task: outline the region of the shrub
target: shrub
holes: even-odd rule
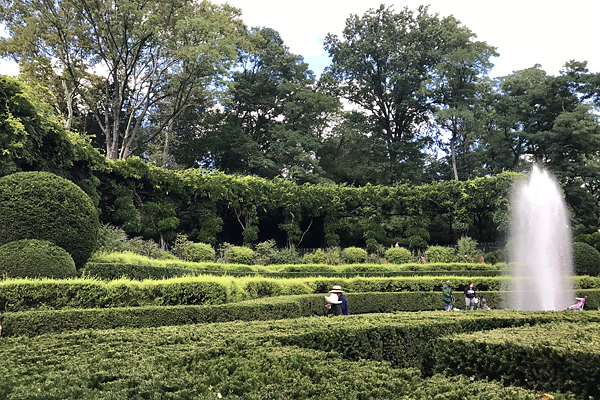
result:
[[[336,246],[327,248],[326,252],[326,263],[329,265],[339,265],[340,263],[340,255],[341,251],[339,247]]]
[[[193,242],[189,240],[187,235],[181,233],[177,233],[174,245],[171,251],[176,257],[180,259],[184,259],[186,255],[184,255],[186,250]]]
[[[491,264],[497,264],[506,261],[505,252],[504,250],[496,250],[485,254],[484,258],[486,263]]]
[[[427,248],[424,254],[425,258],[426,258],[427,262],[436,263],[440,262],[443,263],[448,263],[452,262],[455,254],[454,249],[451,247],[435,246],[431,246]]]
[[[353,247],[350,247],[343,249],[340,256],[342,261],[348,264],[362,263],[366,262],[368,256],[367,251],[361,248]]]
[[[575,242],[583,242],[587,244],[596,248],[596,250],[600,251],[600,232],[595,232],[591,234],[583,234],[579,235],[572,240]]]
[[[262,265],[269,265],[274,263],[277,257],[277,253],[276,242],[273,240],[267,240],[269,241],[262,242],[257,244],[255,250],[255,263]]]
[[[275,260],[274,264],[300,264],[302,260],[301,259],[295,248],[285,248],[278,251]]]
[[[323,250],[321,249],[317,249],[316,251],[310,254],[305,254],[302,259],[304,264],[326,264],[327,262],[327,256]]]
[[[254,259],[254,254],[253,250],[247,247],[241,246],[229,246],[225,249],[224,254],[225,262],[239,264],[253,265]]]
[[[213,248],[209,244],[201,243],[190,243],[186,248],[184,252],[184,260],[191,262],[211,262],[215,260],[215,252]]]
[[[480,258],[483,256],[483,252],[476,249],[477,241],[467,236],[463,236],[457,242],[457,261],[462,262],[470,262],[474,263],[476,262],[480,262]]]
[[[400,247],[389,248],[385,253],[385,257],[388,263],[395,264],[401,264],[410,262],[411,253],[408,249]]]
[[[43,241],[35,239],[25,239],[17,241],[11,242],[0,247],[0,275],[5,275],[10,278],[21,277],[41,278],[39,277],[62,278],[76,276],[77,274],[74,262],[70,254],[63,249],[48,241]]]
[[[121,252],[126,251],[126,244],[128,237],[126,233],[122,228],[109,224],[103,224],[100,226],[97,247],[97,251],[109,253],[114,252]]]
[[[585,275],[596,276],[600,274],[600,253],[594,247],[582,242],[575,242],[573,245],[573,261],[574,273],[577,275]]]
[[[23,239],[47,240],[66,250],[72,257],[77,267],[83,266],[90,256],[96,249],[100,226],[97,211],[91,200],[85,192],[72,182],[53,174],[45,172],[20,172],[0,178],[0,245]]]

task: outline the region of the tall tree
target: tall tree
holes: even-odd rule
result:
[[[388,158],[390,183],[418,175],[415,171],[422,171],[425,147],[431,143],[430,126],[433,100],[426,89],[426,83],[431,81],[436,67],[449,55],[468,44],[473,34],[453,17],[441,18],[437,15],[429,15],[427,7],[419,7],[415,12],[406,8],[398,14],[382,5],[379,9],[369,9],[364,16],[352,15],[347,19],[342,38],[329,34],[325,40],[325,47],[332,58],[332,63],[326,72],[339,82],[340,94],[366,115],[371,123],[371,134],[382,138],[386,144],[386,153],[380,156]]]
[[[238,44],[243,43],[246,30],[239,17],[240,11],[227,5],[217,6],[205,1],[199,3],[188,0],[124,0],[102,1],[80,0],[9,0],[3,3],[1,22],[6,25],[10,37],[0,42],[0,52],[31,68],[39,67],[54,71],[53,79],[62,83],[63,89],[61,93],[67,106],[67,122],[72,116],[72,103],[76,97],[92,116],[104,135],[107,159],[127,158],[140,146],[155,137],[198,97],[205,98],[209,102],[219,95],[223,74],[235,60]],[[155,121],[149,122],[150,114],[155,115]]]
[[[253,51],[241,52],[239,60],[239,69],[233,72],[229,100],[224,103],[224,109],[214,112],[211,118],[215,119],[212,131],[202,132],[203,127],[197,127],[197,154],[205,156],[201,163],[211,165],[224,172],[254,174],[268,178],[283,176],[303,181],[314,181],[320,179],[321,171],[317,155],[323,133],[328,123],[328,116],[339,108],[339,101],[321,92],[316,87],[314,75],[300,56],[291,53],[277,32],[269,28],[253,29]]]
[[[441,127],[450,133],[450,143],[451,163],[455,180],[459,180],[457,161],[457,145],[461,142],[464,151],[468,153],[469,139],[474,140],[478,130],[475,126],[478,124],[477,112],[481,98],[481,92],[485,92],[487,88],[484,79],[493,66],[489,58],[498,55],[494,48],[481,41],[472,41],[474,34],[467,31],[457,31],[455,39],[457,43],[457,49],[451,53],[443,56],[441,62],[434,68],[435,72],[431,81],[431,90],[437,104],[435,112],[436,120]]]

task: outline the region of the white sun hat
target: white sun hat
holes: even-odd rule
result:
[[[338,295],[334,293],[333,293],[328,296],[324,296],[325,299],[328,303],[333,304],[341,304],[342,302],[342,301],[338,299]]]

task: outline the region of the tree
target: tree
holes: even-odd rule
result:
[[[314,75],[300,56],[290,53],[277,31],[267,28],[252,30],[253,50],[240,53],[238,70],[233,71],[231,79],[230,100],[224,103],[224,109],[215,112],[208,119],[212,119],[212,128],[206,129],[204,125],[196,127],[195,143],[196,153],[203,156],[199,161],[205,165],[210,165],[228,173],[254,174],[269,178],[283,176],[302,181],[314,181],[320,179],[321,171],[316,154],[319,148],[322,134],[327,124],[327,116],[336,111],[339,105],[337,100],[320,92],[316,87]]]
[[[362,18],[353,14],[347,19],[342,39],[330,34],[325,38],[325,47],[332,58],[332,64],[326,73],[338,82],[340,94],[367,116],[371,125],[370,134],[382,138],[386,144],[386,153],[379,156],[387,158],[391,183],[408,178],[417,177],[423,169],[424,148],[432,142],[428,130],[433,103],[425,84],[432,79],[435,68],[449,55],[466,45],[473,34],[453,17],[440,18],[429,14],[427,7],[420,7],[414,12],[406,8],[398,14],[382,5],[379,9],[369,9]]]
[[[238,45],[243,43],[246,30],[239,18],[240,11],[227,5],[216,6],[206,1],[199,3],[186,0],[151,1],[133,0],[96,1],[84,0],[21,0],[4,2],[2,22],[6,25],[10,37],[1,42],[0,52],[33,69],[42,68],[46,71],[55,71],[50,79],[62,81],[64,89],[62,95],[68,104],[67,121],[72,117],[72,102],[76,97],[92,116],[104,135],[107,159],[127,158],[138,148],[158,135],[175,120],[180,113],[199,98],[210,104],[219,95],[223,74],[235,60]]]
[[[431,82],[431,89],[438,105],[435,112],[437,122],[443,128],[451,133],[450,142],[451,163],[455,180],[459,180],[456,156],[456,147],[460,138],[464,148],[464,152],[468,152],[469,136],[472,142],[479,131],[476,126],[478,123],[477,110],[481,97],[480,93],[486,89],[484,78],[493,66],[490,60],[491,56],[497,56],[495,49],[484,42],[470,40],[475,35],[467,31],[457,31],[455,40],[460,47],[451,53],[444,56],[442,60],[435,68],[435,73]]]
[[[0,75],[0,176],[8,175],[15,172],[33,170],[51,171],[60,174],[63,169],[70,166],[75,157],[74,146],[78,139],[78,135],[69,132],[64,129],[59,118],[53,115],[51,106],[43,101],[36,91],[14,78]]]

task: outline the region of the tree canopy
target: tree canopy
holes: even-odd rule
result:
[[[502,202],[495,204],[488,196],[506,189],[505,172],[525,173],[534,162],[552,170],[562,184],[576,233],[591,233],[600,229],[600,73],[589,72],[586,61],[568,60],[558,76],[551,76],[537,64],[502,77],[490,78],[496,47],[481,40],[455,17],[431,13],[425,6],[397,11],[385,5],[348,18],[341,36],[329,34],[323,42],[332,62],[318,78],[301,55],[292,53],[279,33],[270,27],[246,27],[240,11],[230,6],[187,0],[56,0],[7,0],[0,4],[0,20],[9,36],[0,39],[0,56],[14,58],[22,68],[19,79],[0,77],[0,175],[27,170],[51,171],[71,179],[86,191],[100,210],[101,220],[123,226],[128,233],[154,238],[166,247],[180,232],[213,244],[226,238],[242,243],[254,243],[269,232],[289,245],[311,242],[373,246],[394,238],[417,248],[427,242],[446,242],[465,230],[485,240],[496,238],[505,225]],[[211,175],[204,189],[176,180],[177,174]],[[318,238],[308,233],[316,228],[321,232]]]

